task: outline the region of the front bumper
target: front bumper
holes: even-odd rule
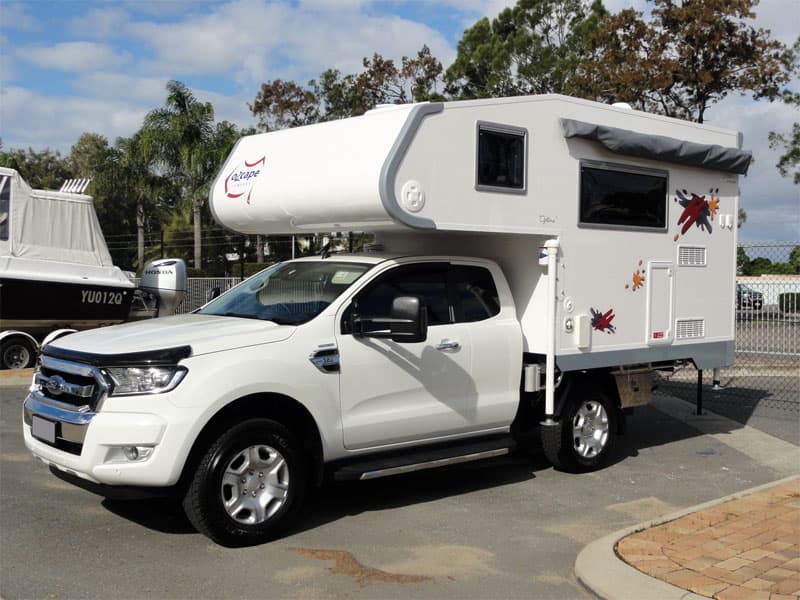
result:
[[[107,400],[103,411],[96,413],[79,413],[56,406],[48,399],[46,404],[36,391],[29,393],[23,406],[23,433],[26,446],[37,457],[50,466],[93,483],[116,486],[168,487],[177,483],[188,450],[186,440],[191,439],[190,432],[193,414],[186,410],[176,408],[162,395],[150,397],[139,396],[133,404],[129,400],[120,402],[122,411],[107,410],[115,401]],[[33,435],[33,419],[42,419],[55,427],[55,439],[46,441]],[[125,456],[125,448],[134,447],[147,451],[147,457],[133,460]],[[135,412],[124,410],[125,406],[136,408]]]

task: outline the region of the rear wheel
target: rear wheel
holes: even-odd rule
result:
[[[36,351],[34,345],[26,338],[17,336],[6,339],[0,345],[0,368],[5,369],[22,369],[30,367],[35,363]]]
[[[191,523],[201,532],[216,542],[226,546],[244,546],[266,542],[280,533],[296,514],[302,502],[306,486],[306,467],[299,446],[292,435],[283,425],[271,420],[258,418],[245,421],[224,432],[207,450],[192,475],[183,498],[183,507]]]
[[[606,463],[612,450],[617,429],[616,408],[606,393],[598,388],[586,386],[578,386],[570,389],[560,420],[556,425],[542,426],[542,442],[544,451],[548,459],[556,469],[572,472],[584,472],[598,469]]]

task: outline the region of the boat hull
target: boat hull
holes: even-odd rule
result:
[[[134,294],[134,287],[77,282],[39,281],[4,277],[0,279],[0,320],[3,329],[19,329],[38,337],[58,328],[86,329],[123,322],[128,318]]]

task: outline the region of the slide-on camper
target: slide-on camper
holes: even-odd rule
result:
[[[24,403],[25,444],[59,475],[106,494],[136,486],[145,492],[177,491],[193,525],[222,544],[256,543],[271,538],[295,515],[308,488],[327,477],[366,479],[505,454],[522,435],[539,428],[545,453],[555,467],[572,472],[599,468],[608,457],[628,411],[649,400],[653,371],[687,360],[704,369],[732,364],[734,348],[734,296],[738,178],[751,162],[735,132],[558,95],[382,107],[355,118],[246,137],[238,143],[212,186],[209,203],[218,222],[247,234],[373,231],[378,244],[370,251],[348,255],[327,253],[276,264],[190,314],[69,335],[46,346],[36,388]],[[57,376],[83,391],[53,396],[47,384]]]

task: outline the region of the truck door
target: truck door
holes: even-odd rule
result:
[[[449,263],[420,263],[396,267],[379,276],[357,295],[345,310],[340,322],[341,333],[337,341],[340,359],[340,394],[345,447],[355,449],[425,439],[462,432],[473,428],[477,395],[471,373],[472,350],[468,323],[455,323],[447,283]],[[428,340],[418,343],[397,343],[392,340],[353,336],[349,331],[349,319],[353,309],[362,317],[388,317],[393,299],[399,296],[419,296],[428,310]]]

